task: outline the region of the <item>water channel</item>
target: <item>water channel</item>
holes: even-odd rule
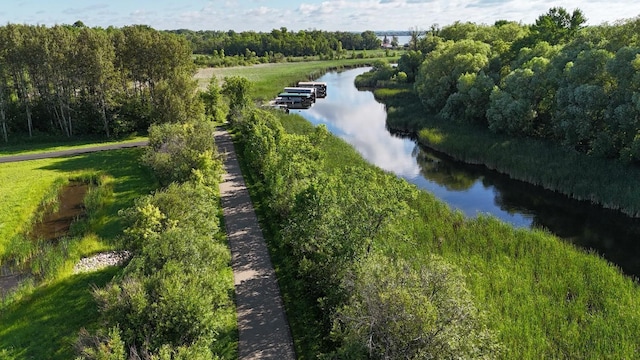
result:
[[[617,212],[570,199],[562,195],[523,182],[517,181],[482,166],[466,164],[417,145],[414,140],[393,135],[386,129],[386,111],[384,105],[377,102],[370,91],[358,91],[354,85],[354,77],[370,68],[360,68],[339,72],[329,72],[316,81],[327,82],[327,97],[319,100],[309,109],[292,111],[301,115],[314,125],[325,124],[329,131],[351,144],[369,162],[395,174],[431,193],[454,208],[471,217],[481,214],[489,214],[517,227],[543,228],[578,246],[595,251],[608,260],[616,264],[628,275],[640,277],[640,237],[640,219],[634,219]]]

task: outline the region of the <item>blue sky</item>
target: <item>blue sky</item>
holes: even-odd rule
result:
[[[580,8],[592,25],[640,16],[640,0],[565,0],[554,2],[539,0],[359,0],[352,1],[338,0],[244,0],[128,0],[3,0],[0,9],[0,24],[15,23],[52,25],[59,24],[71,24],[79,19],[89,26],[106,27],[112,25],[118,27],[133,24],[146,24],[158,29],[228,30],[243,31],[249,30],[264,31],[284,27],[294,31],[308,29],[355,31],[372,30],[407,30],[411,28],[428,29],[432,24],[447,25],[457,20],[488,24],[500,19],[519,21],[528,24],[554,6],[561,6],[569,10]]]

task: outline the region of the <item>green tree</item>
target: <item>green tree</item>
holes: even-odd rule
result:
[[[181,124],[172,124],[168,123],[154,125],[149,128],[149,146],[143,158],[144,163],[151,167],[162,185],[167,185],[173,182],[184,182],[190,180],[200,180],[209,183],[216,183],[221,173],[220,161],[214,161],[217,157],[217,151],[213,142],[214,128],[213,123],[202,121],[195,121]]]
[[[229,102],[230,114],[236,114],[248,106],[251,102],[250,92],[253,85],[249,80],[243,77],[235,76],[225,77],[223,86],[222,87],[222,93],[227,97]]]
[[[428,55],[418,71],[415,84],[416,91],[428,111],[438,113],[445,105],[449,96],[456,92],[457,83],[460,76],[466,73],[477,73],[487,67],[489,63],[490,49],[489,45],[478,41],[468,40],[462,40],[457,42],[447,41],[441,45]]]
[[[410,50],[401,56],[398,62],[398,70],[406,73],[408,82],[414,82],[420,66],[424,60],[424,56],[421,51]]]
[[[98,116],[102,121],[102,127],[106,136],[110,137],[109,111],[112,106],[113,98],[116,89],[115,62],[116,53],[112,42],[107,33],[102,31],[93,30],[83,27],[78,35],[76,50],[78,54],[76,61],[78,65],[78,71],[83,74],[83,86],[84,90],[87,95],[86,101],[91,104]]]
[[[399,42],[398,37],[399,36],[393,35],[391,41],[390,40],[390,45],[395,48],[399,46]]]
[[[221,122],[225,121],[228,109],[228,105],[224,101],[222,95],[222,90],[217,78],[214,74],[209,82],[206,91],[201,93],[201,97],[204,103],[205,109],[205,113],[212,121]]]
[[[506,133],[518,136],[528,136],[545,137],[552,132],[551,126],[552,104],[554,100],[555,89],[554,85],[550,80],[549,69],[551,60],[540,57],[534,57],[524,66],[513,71],[504,79],[501,87],[494,87],[490,96],[490,104],[486,114],[489,127],[492,131]]]
[[[580,9],[576,9],[570,14],[567,10],[562,7],[553,7],[546,13],[539,16],[532,28],[532,36],[537,41],[545,41],[553,45],[567,42],[573,38],[586,21],[584,15]]]
[[[457,91],[449,96],[445,105],[440,114],[443,118],[455,121],[471,123],[486,124],[486,112],[490,102],[490,95],[495,85],[493,79],[487,75],[482,70],[478,73],[465,73],[459,77],[457,85]]]
[[[377,37],[373,31],[369,30],[362,32],[361,37],[362,35],[362,49],[365,50],[374,50],[380,48],[381,44],[381,40]]]
[[[357,168],[350,168],[327,175],[321,175],[296,197],[295,203],[282,231],[283,240],[299,263],[300,276],[308,280],[310,295],[320,300],[328,315],[344,300],[345,290],[340,284],[349,270],[375,248],[375,239],[379,236],[401,236],[391,224],[409,214],[406,201],[414,195],[412,189],[398,179],[374,170]]]
[[[556,94],[557,105],[554,124],[557,133],[565,144],[585,152],[590,152],[617,157],[618,153],[615,143],[615,134],[610,131],[605,115],[609,100],[607,89],[611,88],[612,80],[606,69],[607,63],[615,56],[605,50],[587,50],[579,53],[575,60],[566,64],[563,78]]]

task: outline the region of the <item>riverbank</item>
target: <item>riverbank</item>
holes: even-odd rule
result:
[[[561,193],[571,198],[600,205],[606,208],[620,211],[629,216],[640,218],[640,168],[586,155],[545,141],[523,138],[513,138],[493,133],[486,129],[467,124],[446,122],[425,112],[418,98],[409,87],[396,89],[375,89],[374,94],[377,100],[385,104],[388,111],[387,124],[390,130],[410,134],[417,137],[420,144],[436,150],[466,163],[480,164],[519,180]]]
[[[391,225],[392,230],[376,238],[371,247],[390,257],[407,260],[417,268],[431,262],[434,256],[439,257],[455,269],[465,274],[465,283],[473,297],[473,302],[486,316],[488,329],[496,334],[503,350],[497,358],[542,358],[629,357],[638,345],[636,332],[640,330],[637,315],[638,286],[633,280],[621,274],[617,268],[600,258],[560,240],[546,232],[516,229],[490,217],[466,218],[460,213],[451,210],[429,193],[419,192],[414,199],[405,199],[412,214]],[[255,182],[250,187],[260,210],[283,292],[300,359],[314,358],[319,353],[329,353],[340,341],[329,334],[330,329],[323,326],[331,315],[322,312],[323,300],[312,297],[308,283],[299,277],[298,260],[282,237],[281,229],[273,219],[271,195],[264,192],[265,186]],[[353,157],[354,149],[336,137],[330,135],[315,148],[326,161],[319,171],[332,173],[351,168],[364,170],[375,168]],[[316,129],[300,116],[281,114],[280,118],[287,133],[313,137]],[[385,176],[375,179],[367,179],[368,189],[389,186]],[[342,187],[364,188],[361,181],[351,178],[341,178]],[[358,219],[340,218],[340,224],[350,224]],[[322,226],[333,226],[324,221]],[[338,193],[337,198],[346,198]],[[255,174],[249,178],[255,181]],[[283,151],[277,147],[273,151]]]
[[[502,351],[491,358],[632,358],[638,346],[638,286],[632,279],[621,274],[619,269],[595,255],[572,246],[545,231],[516,229],[490,217],[466,218],[426,192],[418,192],[415,198],[382,195],[384,199],[405,201],[411,215],[401,217],[371,243],[371,248],[391,258],[407,260],[415,269],[431,263],[436,257],[464,275],[464,284],[473,297],[473,302],[487,319],[487,328],[498,337]],[[302,359],[316,358],[319,353],[330,354],[343,344],[339,333],[333,332],[334,313],[324,311],[333,304],[327,301],[333,292],[323,294],[318,285],[329,283],[342,272],[328,266],[354,263],[330,246],[317,246],[335,238],[337,244],[349,244],[344,240],[361,240],[350,231],[342,236],[341,229],[361,226],[369,211],[358,212],[380,197],[392,184],[404,189],[390,174],[364,177],[339,176],[326,188],[336,192],[335,196],[321,199],[347,201],[351,194],[366,194],[369,200],[357,202],[363,206],[330,208],[331,202],[322,202],[316,221],[295,223],[305,227],[296,228],[310,237],[286,237],[291,217],[301,214],[300,208],[318,201],[289,203],[298,207],[285,217],[280,216],[286,204],[308,184],[315,186],[309,194],[317,197],[326,182],[310,181],[316,176],[330,177],[334,174],[376,171],[349,145],[335,136],[327,136],[299,116],[274,113],[282,122],[282,126],[289,135],[285,136],[279,126],[261,126],[260,131],[250,132],[255,141],[247,141],[248,137],[238,135],[238,140],[245,149],[241,152],[250,189],[267,237],[292,328],[298,357]],[[247,165],[248,161],[269,165],[269,173],[281,176],[278,181],[266,180],[260,167]],[[298,256],[293,252],[295,239],[300,239],[300,244],[314,244],[303,249],[309,256]],[[401,111],[411,112],[411,106],[388,109],[390,113]],[[272,142],[274,134],[295,142]],[[342,213],[343,209],[353,209],[349,216],[330,216]],[[309,271],[318,268],[332,269],[316,272],[310,280]],[[295,165],[295,172],[289,167],[273,169],[285,165]],[[287,186],[283,179],[294,182],[294,186]],[[283,158],[296,161],[270,161]],[[363,126],[356,126],[357,131],[364,131]],[[322,226],[320,233],[312,226]],[[417,102],[413,106],[418,110],[421,104]],[[323,257],[327,250],[332,256]],[[421,304],[420,309],[430,308]]]

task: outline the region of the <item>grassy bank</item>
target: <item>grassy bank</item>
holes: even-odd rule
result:
[[[16,293],[0,302],[0,348],[6,350],[0,357],[9,359],[35,358],[67,359],[73,356],[73,342],[81,328],[94,328],[98,321],[97,307],[91,294],[90,285],[102,286],[119,271],[113,269],[85,275],[73,275],[71,269],[81,257],[116,247],[116,238],[122,231],[121,219],[117,216],[118,210],[132,205],[135,198],[148,193],[156,186],[155,181],[148,170],[138,164],[142,149],[125,149],[84,154],[77,156],[0,164],[0,180],[4,184],[0,190],[0,196],[7,201],[0,211],[3,223],[0,227],[0,254],[7,263],[29,262],[28,267],[37,275],[38,281],[28,283]],[[93,183],[83,201],[88,215],[73,224],[70,235],[55,243],[35,242],[24,236],[47,208],[55,207],[58,190],[71,180]]]
[[[102,225],[97,230],[99,236],[106,239],[113,239],[119,230],[119,221],[117,217],[117,210],[130,205],[137,196],[148,193],[153,188],[153,181],[149,172],[140,166],[137,161],[142,150],[138,149],[124,149],[93,153],[70,157],[37,160],[0,164],[0,181],[3,185],[0,189],[0,197],[4,202],[4,206],[0,210],[0,217],[2,221],[0,228],[0,255],[2,255],[7,245],[15,236],[28,230],[34,221],[34,216],[54,184],[61,179],[68,179],[82,172],[99,172],[114,178],[113,187],[114,194],[106,209],[102,212],[101,219],[96,220]]]
[[[103,286],[122,270],[115,267],[95,272],[71,276],[37,288],[30,293],[24,295],[22,299],[0,309],[0,359],[72,359],[75,355],[73,348],[73,344],[81,328],[93,329],[97,327],[98,308],[91,293],[91,286]]]
[[[420,192],[415,199],[407,199],[413,215],[396,224],[398,232],[407,235],[377,238],[375,246],[389,256],[405,259],[416,266],[428,263],[434,253],[465,274],[465,281],[477,307],[485,313],[490,329],[496,334],[503,348],[500,358],[510,359],[569,358],[634,358],[640,343],[636,336],[640,326],[640,288],[616,268],[604,260],[566,243],[547,233],[540,231],[517,230],[492,218],[466,219],[460,212],[454,212],[427,192]],[[309,359],[321,352],[330,352],[335,345],[322,324],[323,315],[314,299],[309,297],[306,283],[294,276],[297,269],[291,267],[297,262],[281,243],[280,228],[272,223],[264,223],[269,239],[300,358]],[[325,159],[323,171],[332,172],[339,168],[355,167],[371,167],[354,154],[353,148],[338,139],[331,137],[323,142],[319,150]],[[281,115],[285,129],[295,134],[311,134],[314,128],[301,117]],[[260,192],[263,187],[254,185],[253,195],[265,219],[273,218],[266,194]]]
[[[391,129],[416,134],[421,144],[447,154],[459,160],[474,164],[481,164],[517,179],[561,193],[578,200],[590,201],[611,209],[619,210],[630,216],[640,217],[640,168],[626,165],[613,161],[586,155],[546,141],[523,138],[515,138],[493,133],[482,127],[467,124],[446,122],[425,113],[418,99],[410,89],[375,89],[376,98],[386,104],[388,109],[388,125]]]
[[[224,77],[231,76],[239,76],[244,77],[253,82],[254,86],[252,90],[251,96],[258,101],[264,101],[272,98],[276,95],[281,92],[284,87],[293,85],[300,81],[317,78],[325,72],[334,69],[362,66],[369,65],[378,59],[372,58],[365,59],[350,59],[319,61],[302,62],[296,63],[273,63],[242,67],[214,68],[200,69],[196,75],[200,88],[206,88],[210,78],[214,74],[220,82]],[[397,61],[397,58],[384,58],[390,61]]]

